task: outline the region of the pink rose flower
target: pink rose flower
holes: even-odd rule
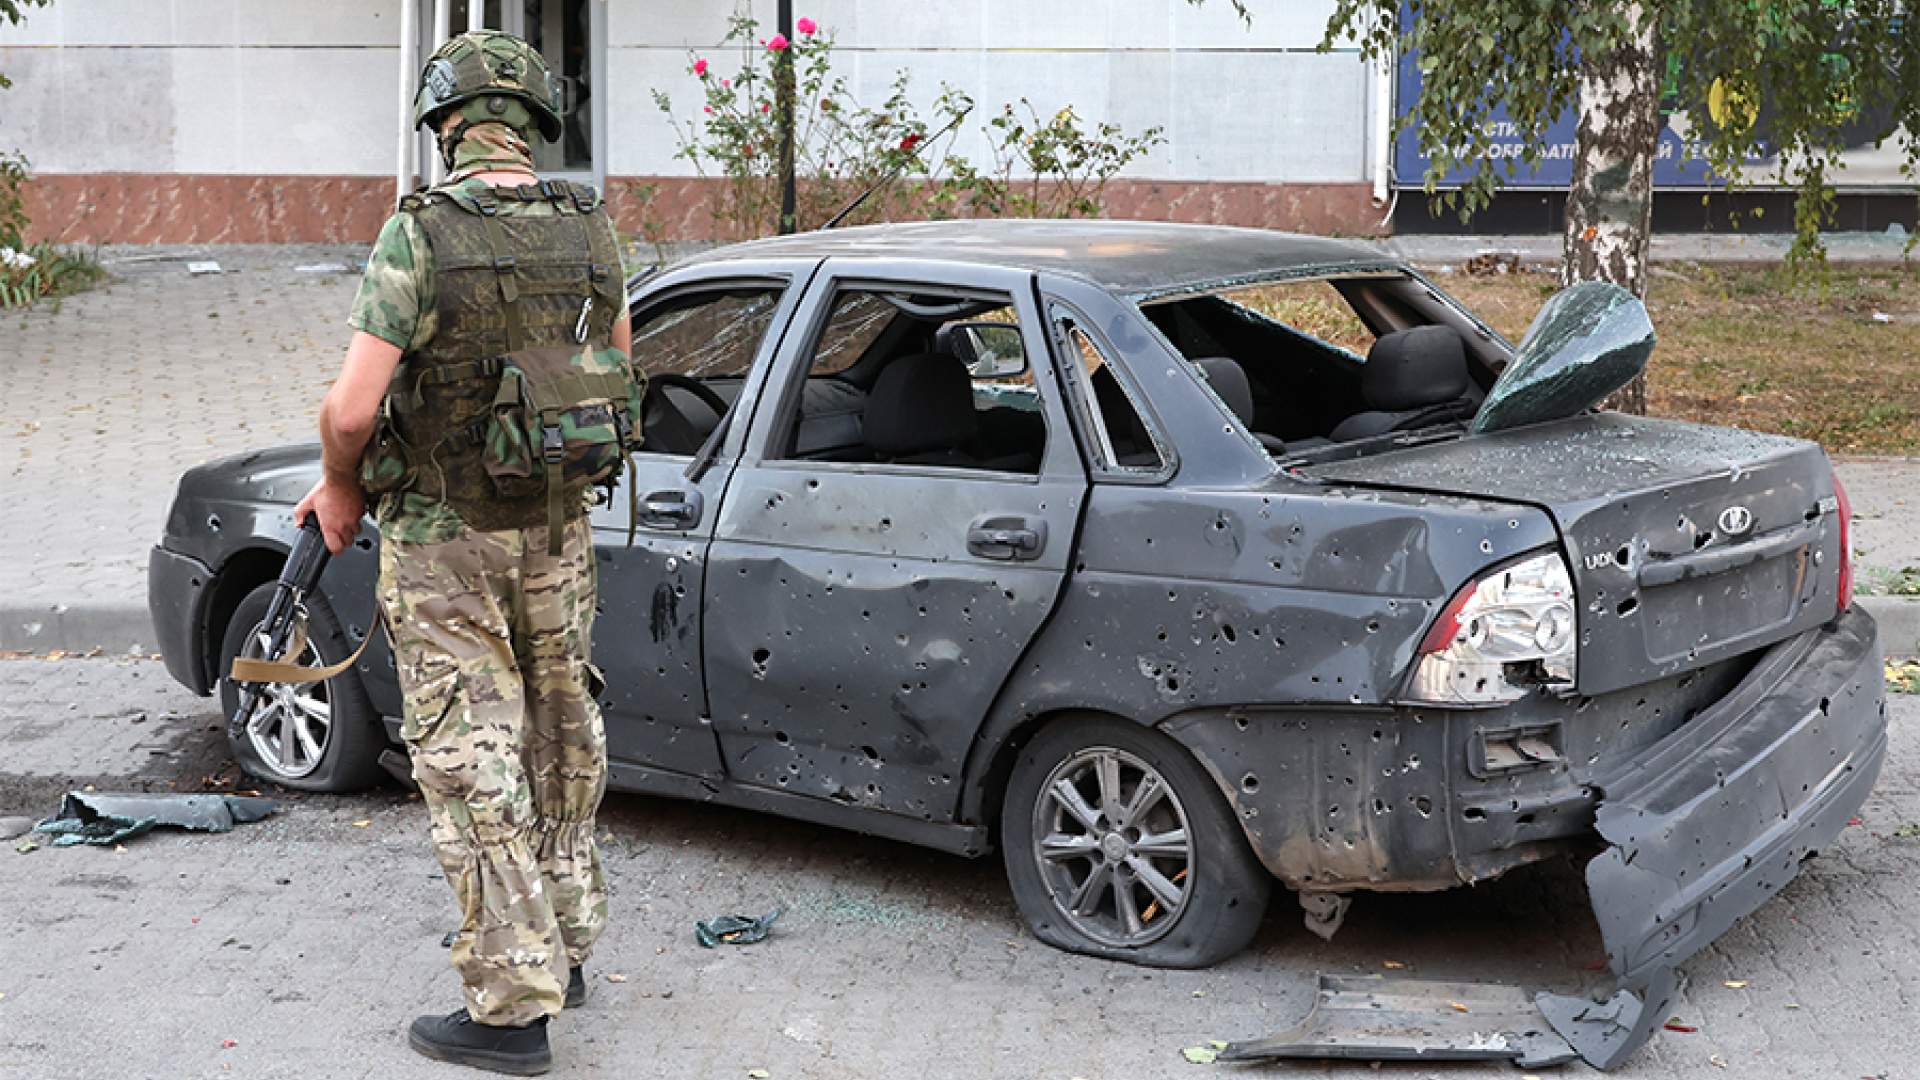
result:
[[[761,105],[761,111],[765,113],[770,111],[770,103],[762,102]]]
[[[816,22],[810,18],[802,17],[795,22],[797,32],[803,35],[812,35],[817,31],[818,27]]]
[[[782,51],[788,48],[790,43],[784,35],[777,33],[765,43],[768,50],[776,52]]]
[[[714,113],[713,107],[709,105],[703,107],[705,113],[710,114]]]
[[[709,65],[708,61],[704,58],[698,58],[694,63],[692,69],[696,76],[703,78],[706,77]]]
[[[721,84],[723,88],[731,88],[731,80],[723,78]]]

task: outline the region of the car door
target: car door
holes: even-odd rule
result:
[[[712,779],[723,773],[710,723],[701,655],[701,597],[718,508],[746,435],[744,415],[752,410],[775,350],[815,261],[786,261],[694,268],[651,282],[632,305],[635,364],[650,380],[645,441],[611,499],[591,511],[599,573],[593,657],[608,679],[602,703],[615,782],[630,787],[661,787],[658,771]]]
[[[706,655],[713,723],[732,780],[937,821],[951,818],[970,742],[998,691],[1052,609],[1065,580],[1087,482],[1054,379],[1030,274],[996,268],[834,258],[818,272],[782,344],[720,513],[707,576]],[[1012,433],[1009,443],[869,460],[870,440],[912,440],[941,419],[873,411],[890,348],[946,378],[954,369],[939,346],[939,327],[911,314],[1003,303],[996,317],[1017,320],[1027,373],[969,388],[981,437],[989,426]]]

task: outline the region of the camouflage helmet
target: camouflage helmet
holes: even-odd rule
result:
[[[433,53],[423,69],[413,108],[415,127],[437,123],[447,110],[464,102],[488,96],[511,97],[523,101],[531,111],[542,136],[550,142],[559,138],[563,130],[558,108],[558,86],[541,54],[520,38],[495,30],[467,31],[448,40]]]

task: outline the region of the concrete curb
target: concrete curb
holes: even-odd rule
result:
[[[146,606],[94,604],[61,604],[48,607],[27,607],[0,605],[0,651],[48,652],[54,650],[85,654],[98,648],[103,654],[153,653],[158,647]],[[1878,621],[1883,648],[1889,656],[1920,656],[1920,598],[1863,595],[1855,601]]]
[[[146,604],[106,603],[77,603],[29,606],[0,604],[0,650],[42,653],[57,650],[81,654],[99,649],[104,655],[147,654],[157,650],[156,638]]]

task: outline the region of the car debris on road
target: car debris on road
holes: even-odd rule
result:
[[[261,820],[282,805],[276,799],[216,794],[113,794],[69,791],[57,813],[34,826],[34,832],[53,836],[53,846],[94,845],[115,845],[161,826],[216,833],[228,832],[237,824]]]

